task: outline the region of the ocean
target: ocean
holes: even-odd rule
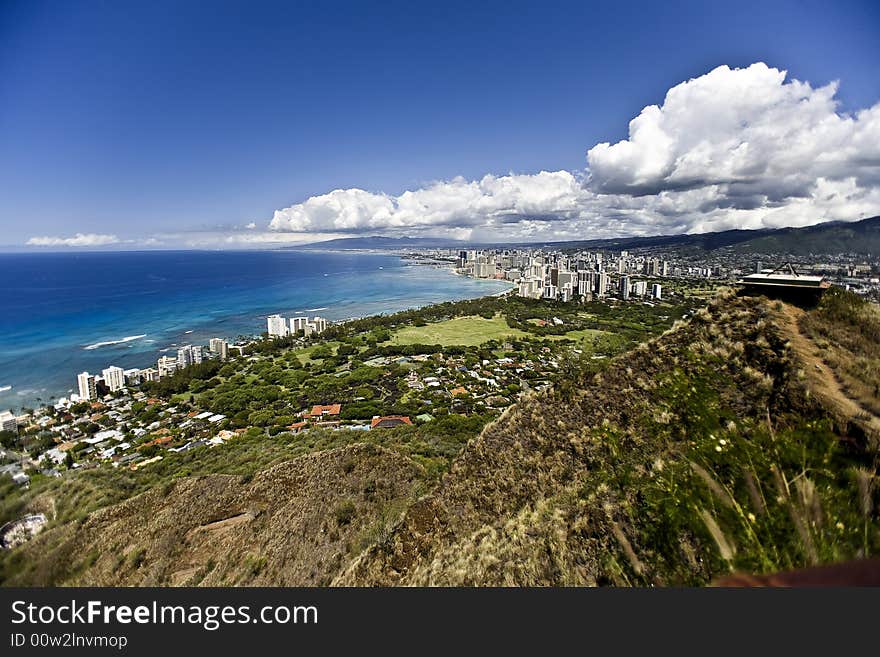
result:
[[[181,251],[0,254],[0,301],[4,309],[0,316],[0,410],[45,404],[76,390],[76,375],[83,370],[94,374],[113,364],[124,368],[153,366],[160,355],[175,355],[178,347],[187,344],[206,344],[211,337],[236,338],[265,332],[267,315],[319,315],[332,321],[385,313],[446,301],[485,296],[509,289],[509,283],[471,279],[453,274],[448,268],[412,264],[394,255],[363,253],[278,251]]]

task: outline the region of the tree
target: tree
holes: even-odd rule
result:
[[[8,448],[12,448],[16,444],[18,437],[16,433],[8,430],[3,430],[5,431],[0,431],[0,443],[3,447]]]

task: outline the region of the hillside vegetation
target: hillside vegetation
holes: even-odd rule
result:
[[[594,359],[586,349],[559,363],[561,375],[551,389],[526,395],[472,438],[486,420],[449,415],[441,424],[369,432],[312,430],[303,434],[249,435],[198,456],[179,455],[137,472],[103,469],[83,473],[62,484],[46,483],[0,508],[5,519],[40,510],[51,518],[47,530],[0,559],[3,584],[37,585],[703,585],[733,571],[762,573],[877,554],[879,546],[876,419],[870,403],[880,344],[874,308],[836,291],[807,312],[780,303],[725,294],[660,336],[614,359]],[[603,317],[589,317],[593,330],[605,329]],[[526,331],[530,316],[511,320]]]
[[[467,446],[435,493],[412,505],[393,534],[361,556],[336,582],[340,584],[493,585],[701,585],[734,570],[762,573],[874,554],[880,547],[876,485],[876,444],[852,423],[833,420],[809,390],[808,380],[769,301],[727,297],[717,299],[688,323],[641,347],[575,386],[524,400]]]
[[[249,585],[257,586],[326,585],[363,547],[383,534],[391,520],[422,491],[423,470],[411,460],[375,445],[357,445],[320,452],[274,466],[253,476],[211,475],[179,479],[116,505],[97,510],[78,522],[64,523],[42,533],[18,551],[19,571],[9,576],[8,584],[105,586],[203,585],[208,586]]]

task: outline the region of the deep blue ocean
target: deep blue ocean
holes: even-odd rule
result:
[[[0,302],[0,389],[11,384],[12,390],[0,391],[0,410],[44,403],[75,391],[76,374],[85,370],[95,374],[111,364],[125,368],[154,366],[158,357],[185,344],[206,344],[211,337],[233,338],[265,332],[267,315],[317,314],[332,320],[391,312],[449,300],[471,298],[497,293],[510,287],[501,281],[481,281],[454,275],[449,269],[409,264],[395,255],[283,251],[212,252],[198,251],[157,252],[120,252],[0,254]]]

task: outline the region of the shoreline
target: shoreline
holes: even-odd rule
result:
[[[479,283],[506,283],[508,288],[496,292],[459,296],[451,293],[447,298],[421,303],[416,302],[399,307],[391,303],[389,308],[357,315],[330,320],[332,324],[342,324],[352,321],[374,317],[384,317],[408,310],[414,310],[459,300],[501,297],[516,288],[511,282],[494,279],[479,279],[464,275],[457,271],[452,263],[443,261],[429,262],[414,262],[395,254],[401,261],[401,270],[410,267],[428,267],[439,270],[445,270],[448,274]],[[12,382],[10,388],[0,393],[0,409],[38,408],[52,404],[77,392],[75,385],[55,386],[49,381],[55,377],[48,377],[35,382],[23,384]],[[94,355],[100,354],[103,348],[108,347],[105,368],[117,363],[113,361],[123,361],[118,350],[114,353],[113,349],[129,347],[138,342],[155,343],[155,338],[146,339],[151,333],[141,333],[122,338],[101,340],[76,346],[77,350],[87,351]],[[179,336],[184,339],[173,343],[161,340],[167,347],[148,351],[157,357],[152,360],[144,359],[142,364],[123,364],[124,369],[154,367],[156,358],[169,354],[173,347],[187,344],[202,345],[202,336],[212,332],[208,326],[222,326],[229,318],[223,317],[195,329],[198,335],[193,341],[186,340],[194,330],[186,330]],[[222,331],[217,331],[217,336],[232,342],[239,337],[251,340],[259,338],[262,332],[238,333],[224,337]],[[75,382],[77,371],[71,371],[58,375],[57,380],[69,380]],[[317,307],[309,310],[283,311],[284,314],[311,314]],[[250,318],[265,319],[263,313],[250,314]],[[320,310],[331,310],[334,305],[322,306]],[[91,374],[100,374],[98,369]],[[343,303],[357,303],[350,300]]]

